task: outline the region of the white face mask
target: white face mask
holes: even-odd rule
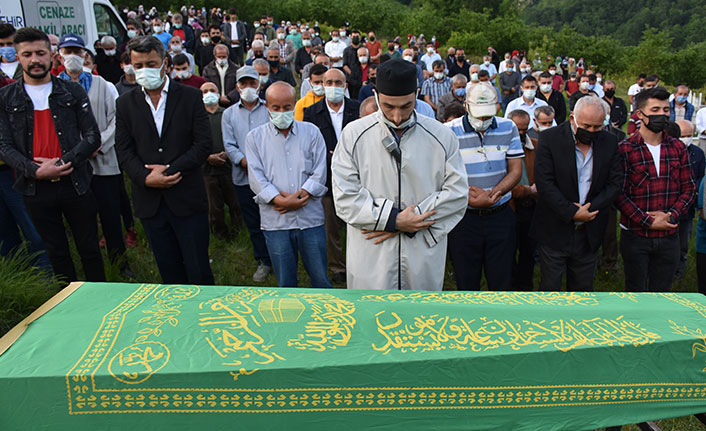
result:
[[[553,77],[556,73],[556,71],[552,69],[553,70],[549,70],[549,72]]]
[[[478,73],[472,73],[470,77],[470,80],[473,82],[479,82],[479,78]]]
[[[427,53],[431,55],[432,54],[434,53],[434,48],[430,47],[428,48],[427,49]]]
[[[333,38],[332,36],[332,41],[335,42],[339,42],[340,38],[338,36],[334,36]]]
[[[202,44],[206,45],[209,44],[210,40],[211,39],[207,37],[203,37],[201,38]]]
[[[277,38],[280,40],[284,40],[285,38],[285,34],[283,33],[277,33]]]
[[[494,118],[492,118],[485,120],[481,120],[474,117],[469,114],[468,116],[469,122],[473,129],[477,131],[481,131],[481,132],[486,130],[491,126],[493,119]]]
[[[345,91],[345,87],[325,86],[324,88],[325,96],[327,100],[333,103],[338,103],[342,101],[344,97]]]
[[[176,70],[175,75],[178,79],[185,80],[190,78],[191,74],[189,70],[180,70],[182,71],[177,71]]]
[[[269,111],[270,119],[271,122],[275,128],[282,130],[288,129],[292,124],[294,120],[294,110],[290,111],[284,112],[275,112]]]
[[[258,94],[258,89],[250,87],[246,87],[244,88],[240,88],[241,92],[241,96],[244,101],[248,103],[251,103],[255,101],[259,97]]]
[[[410,62],[413,62],[413,56],[411,56],[407,55],[409,56],[405,56],[404,55],[403,60]]]
[[[359,58],[359,62],[362,64],[367,64],[368,62],[368,57],[366,56],[361,56],[357,58]]]
[[[317,96],[321,96],[323,95],[325,90],[324,89],[323,85],[312,85],[312,89],[313,93]]]
[[[541,132],[548,129],[552,127],[553,126],[537,126],[537,130],[540,132]]]
[[[153,31],[158,34],[162,32],[163,30],[163,26],[153,26]]]
[[[536,89],[524,89],[523,92],[523,97],[528,100],[533,100],[535,97],[536,93]]]
[[[164,82],[165,78],[161,74],[164,67],[164,62],[160,68],[144,68],[137,70],[135,70],[136,80],[138,84],[147,90],[154,90],[160,87]]]
[[[588,82],[581,82],[580,84],[580,88],[583,90],[589,90],[590,86],[590,83]]]
[[[127,75],[135,75],[135,71],[132,65],[130,64],[123,66],[123,72]]]
[[[182,52],[183,48],[181,44],[172,44],[171,47],[172,52],[177,53],[177,54]]]
[[[433,75],[436,80],[440,80],[444,78],[444,72],[435,72],[434,75]]]
[[[540,89],[543,93],[547,93],[551,92],[552,88],[552,85],[550,84],[542,84],[541,86],[540,84]]]
[[[403,122],[399,125],[396,125],[391,121],[386,118],[381,108],[380,107],[379,96],[375,93],[375,99],[378,109],[377,113],[379,121],[383,124],[394,129],[404,129],[413,126],[416,122],[416,112],[413,110],[410,116],[407,120]]]
[[[218,104],[219,100],[219,97],[217,93],[212,92],[208,92],[202,96],[203,103],[206,105],[211,106]]]
[[[228,59],[216,59],[216,63],[218,66],[225,67],[228,63]]]
[[[692,144],[693,137],[681,137],[680,139],[684,145],[688,147],[689,146]]]
[[[265,85],[268,83],[269,79],[269,75],[260,75],[259,78],[260,84],[264,86]]]
[[[303,39],[302,42],[303,46],[307,47],[311,46],[311,40],[309,39]]]
[[[117,52],[116,49],[113,49],[109,50],[104,50],[105,55],[110,56],[114,56],[116,53]]]
[[[601,77],[597,77],[596,81],[598,82],[596,83],[600,83],[602,82],[602,78]]]
[[[64,66],[68,72],[75,73],[82,71],[84,61],[84,57],[78,55],[72,54],[62,54]]]
[[[93,69],[89,67],[85,66],[82,67],[83,72],[85,72],[91,74],[93,73]]]
[[[484,64],[485,66],[489,66],[490,62],[491,61],[485,61]]]

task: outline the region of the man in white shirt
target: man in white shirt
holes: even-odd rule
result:
[[[480,70],[484,70],[488,71],[490,81],[494,81],[498,73],[496,68],[494,64],[491,63],[491,56],[487,55],[483,57],[483,64],[480,65]]]
[[[332,63],[332,67],[339,68],[343,67],[343,52],[347,46],[346,43],[340,40],[339,31],[333,30],[331,33],[332,39],[325,44],[325,52],[330,58]]]
[[[16,30],[11,24],[1,23],[0,26],[0,70],[8,77],[17,80],[22,76],[22,70],[19,66],[13,40]]]
[[[522,81],[522,97],[517,98],[508,103],[504,117],[509,118],[509,114],[513,111],[519,109],[528,113],[530,117],[530,123],[529,128],[533,128],[535,126],[534,117],[534,110],[538,107],[543,106],[547,106],[546,102],[536,97],[535,98],[538,87],[536,79],[531,75],[527,75]]]
[[[702,107],[696,114],[694,122],[696,130],[698,134],[698,145],[701,149],[706,151],[706,107]]]
[[[422,56],[420,60],[424,63],[426,69],[424,74],[425,79],[434,74],[433,65],[434,61],[438,60],[442,61],[441,57],[436,51],[433,43],[429,41],[426,45],[426,53]],[[444,64],[446,69],[445,62]]]
[[[634,98],[642,89],[646,79],[647,75],[643,73],[638,76],[636,83],[630,86],[628,92],[628,96],[629,102],[631,106],[631,112],[635,110]]]

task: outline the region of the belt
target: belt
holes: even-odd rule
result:
[[[508,202],[506,202],[498,206],[489,208],[479,209],[467,209],[466,213],[469,213],[473,215],[482,216],[486,216],[499,212],[504,209],[508,206]]]

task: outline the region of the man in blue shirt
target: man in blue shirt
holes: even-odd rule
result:
[[[468,87],[466,97],[467,115],[447,123],[458,138],[460,151],[466,169],[469,187],[468,207],[463,218],[449,234],[449,252],[453,266],[458,290],[481,290],[481,273],[484,272],[489,290],[499,291],[511,289],[511,270],[515,255],[515,216],[509,205],[512,189],[520,180],[522,173],[522,160],[524,153],[517,128],[513,122],[496,116],[497,92],[490,84],[481,82]]]
[[[164,30],[164,26],[162,21],[159,17],[155,17],[152,21],[153,36],[160,40],[164,45],[166,50],[169,50],[169,45],[172,35]]]
[[[313,124],[294,120],[294,109],[296,98],[295,88],[285,82],[278,81],[270,85],[266,93],[266,104],[271,121],[249,132],[245,142],[245,152],[248,163],[248,180],[260,209],[261,227],[264,233],[273,267],[280,287],[298,287],[297,273],[298,255],[301,255],[304,266],[311,280],[312,287],[331,287],[327,272],[326,232],[324,226],[324,212],[321,199],[326,194],[326,145],[319,129]]]

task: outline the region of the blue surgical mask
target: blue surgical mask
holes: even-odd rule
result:
[[[607,127],[610,123],[610,115],[606,114],[605,119],[603,125],[605,127]]]
[[[592,90],[595,88],[595,84],[589,84],[589,89]]]
[[[324,86],[324,90],[326,99],[333,103],[338,103],[342,101],[344,97],[345,93],[345,87],[328,86]]]
[[[514,72],[514,67],[510,67],[506,69],[509,71],[510,72]]]
[[[455,95],[458,97],[465,97],[466,93],[466,89],[464,88],[458,88],[454,90]]]
[[[274,127],[278,129],[283,130],[288,129],[292,124],[294,120],[294,111],[280,112],[274,112],[270,111],[270,120]]]
[[[682,105],[686,103],[688,98],[687,96],[677,96],[676,99],[678,103]]]
[[[0,56],[9,62],[14,62],[16,59],[16,51],[14,46],[7,46],[3,47],[0,47]]]

